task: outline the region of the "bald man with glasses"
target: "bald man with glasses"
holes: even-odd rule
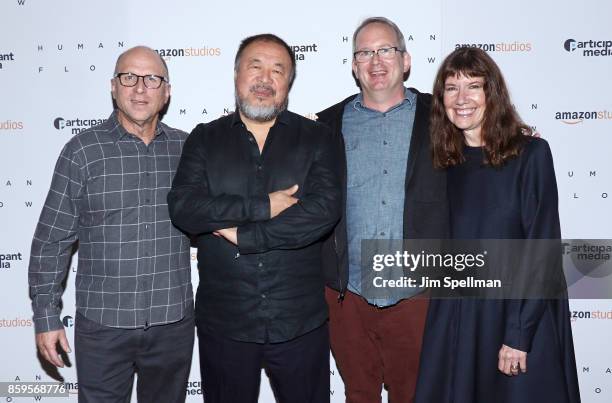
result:
[[[60,317],[62,284],[67,275],[73,248],[78,244],[78,268],[76,276],[76,318],[74,342],[80,402],[129,402],[135,373],[138,373],[137,392],[139,402],[184,402],[194,340],[193,294],[191,285],[189,239],[171,224],[166,199],[187,135],[160,122],[160,114],[171,96],[167,65],[154,50],[141,46],[125,51],[117,60],[111,87],[115,110],[104,123],[79,133],[65,145],[56,164],[49,192],[33,238],[29,268],[29,282],[38,351],[45,360],[58,367],[64,367],[63,354],[71,351]]]

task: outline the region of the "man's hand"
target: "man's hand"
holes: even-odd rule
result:
[[[64,367],[64,363],[61,357],[58,353],[58,343],[62,350],[67,353],[71,353],[71,351],[64,329],[60,329],[58,330],[50,331],[36,334],[36,343],[39,351],[46,360],[57,367]]]
[[[287,189],[277,191],[269,194],[270,204],[270,218],[273,218],[277,216],[285,210],[298,202],[300,200],[292,196],[297,192],[298,188],[297,183],[291,187]]]
[[[237,227],[233,227],[231,228],[227,228],[218,230],[213,232],[214,235],[222,237],[233,244],[236,245],[238,244],[237,237]]]
[[[502,345],[498,355],[499,360],[498,363],[498,369],[503,373],[509,376],[515,376],[519,374],[519,371],[526,373],[527,371],[527,353],[522,351],[511,348],[506,345]]]
[[[277,216],[285,210],[298,202],[300,200],[292,196],[298,191],[298,185],[296,184],[287,189],[277,191],[269,194],[270,204],[270,218],[273,218]],[[223,237],[228,241],[235,245],[238,245],[237,234],[237,227],[230,228],[220,229],[213,232],[215,236]]]

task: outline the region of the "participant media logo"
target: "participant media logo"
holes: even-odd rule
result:
[[[73,135],[77,134],[93,126],[99,125],[106,121],[106,119],[86,119],[79,118],[73,119],[66,119],[62,117],[56,117],[53,122],[53,126],[58,130],[69,129]]]
[[[4,69],[6,64],[15,60],[15,56],[13,51],[10,52],[0,51],[0,70]]]
[[[14,253],[0,254],[0,269],[10,269],[17,262],[23,261],[22,254],[21,252],[16,252],[18,253]]]
[[[612,56],[612,40],[595,40],[593,39],[581,41],[573,39],[568,39],[564,42],[563,47],[567,52],[579,54],[585,57],[602,56]]]
[[[202,395],[203,393],[202,385],[201,381],[188,381],[187,384],[187,388],[186,395],[189,396]]]
[[[316,43],[311,43],[313,44],[292,45],[290,46],[293,51],[295,55],[296,61],[300,61],[305,60],[306,54],[311,53],[318,53],[318,48],[317,50],[318,44]]]
[[[67,328],[72,328],[74,325],[74,320],[72,316],[64,316],[62,319],[62,324]]]

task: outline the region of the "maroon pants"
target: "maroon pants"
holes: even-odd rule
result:
[[[333,354],[344,383],[347,403],[372,403],[381,401],[382,385],[387,388],[390,403],[408,403],[413,402],[416,384],[423,333],[429,300],[426,293],[401,301],[397,304],[386,308],[378,308],[367,303],[365,299],[351,292],[347,292],[343,301],[338,301],[338,292],[326,287],[326,297],[329,308],[330,324],[330,341]]]

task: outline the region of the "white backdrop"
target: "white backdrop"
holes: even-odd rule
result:
[[[357,91],[350,72],[352,31],[364,17],[382,15],[393,19],[404,32],[414,65],[407,84],[428,92],[441,59],[459,44],[482,46],[499,63],[510,87],[515,105],[525,121],[539,130],[552,146],[558,180],[563,237],[568,238],[612,238],[611,201],[612,168],[610,163],[612,112],[611,100],[612,42],[612,1],[588,0],[578,3],[570,0],[514,1],[389,0],[337,2],[314,0],[299,4],[285,1],[248,2],[244,0],[229,2],[134,0],[77,1],[73,0],[3,0],[0,6],[0,276],[0,344],[3,348],[0,381],[51,379],[36,357],[27,286],[27,267],[31,238],[50,182],[52,170],[61,147],[75,133],[99,119],[106,119],[112,110],[109,81],[117,55],[133,45],[146,44],[166,54],[172,82],[171,106],[163,121],[189,132],[197,123],[211,121],[233,107],[233,58],[240,40],[254,33],[273,32],[295,46],[305,46],[307,51],[299,53],[297,80],[290,96],[290,110],[309,116]],[[578,369],[583,402],[612,402],[612,351],[608,348],[612,327],[612,303],[608,300],[571,300]],[[74,275],[70,276],[65,294],[63,315],[70,341],[73,335]],[[198,359],[195,353],[189,388],[189,401],[200,401]],[[344,393],[342,381],[334,367],[332,371],[332,402],[343,402]],[[59,370],[74,393],[70,399],[76,401],[75,367]],[[266,381],[262,383],[260,402],[275,401]],[[197,284],[194,256],[193,282]]]

